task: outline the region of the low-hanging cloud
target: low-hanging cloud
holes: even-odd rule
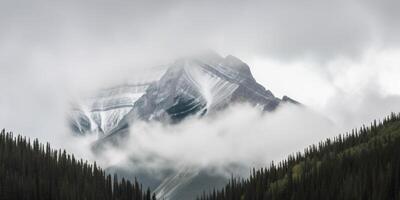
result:
[[[170,125],[157,122],[137,122],[131,127],[129,137],[116,147],[112,146],[100,154],[99,160],[102,165],[108,167],[125,167],[132,171],[145,169],[151,171],[157,172],[169,170],[177,170],[184,165],[197,169],[212,169],[222,173],[227,173],[225,169],[231,166],[239,166],[244,167],[246,174],[251,167],[265,166],[272,161],[282,159],[286,156],[332,135],[339,130],[330,120],[319,114],[304,107],[291,105],[283,105],[277,111],[270,113],[265,113],[249,105],[239,105],[231,107],[215,115],[201,118],[194,117],[174,125]]]
[[[273,161],[279,161],[294,153],[301,151],[310,145],[347,132],[364,124],[367,125],[375,119],[381,119],[391,113],[400,111],[400,95],[382,95],[377,86],[369,85],[369,87],[360,88],[359,94],[338,93],[328,101],[323,111],[317,111],[307,107],[288,104],[284,104],[275,111],[265,113],[256,108],[246,104],[236,104],[214,115],[202,117],[192,117],[174,125],[157,122],[149,122],[137,121],[131,126],[129,136],[116,146],[112,145],[94,158],[105,168],[121,168],[134,174],[145,172],[163,178],[163,173],[170,170],[179,171],[184,167],[188,167],[195,171],[204,171],[228,177],[233,173],[248,177],[248,170],[253,167],[263,167],[268,165]]]

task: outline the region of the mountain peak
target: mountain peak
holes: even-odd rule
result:
[[[285,96],[282,100],[274,96],[271,91],[267,90],[254,79],[251,73],[249,66],[238,58],[231,55],[223,57],[212,51],[209,51],[197,56],[182,58],[169,65],[168,69],[158,80],[145,85],[124,88],[118,89],[118,87],[111,90],[100,92],[101,95],[94,98],[94,103],[90,105],[86,105],[81,107],[89,108],[84,111],[76,111],[72,120],[74,126],[76,130],[99,130],[105,136],[119,132],[124,129],[137,120],[153,120],[169,122],[177,122],[190,115],[203,115],[219,111],[234,103],[243,102],[253,105],[267,111],[272,111],[276,109],[281,102],[296,102]]]
[[[250,68],[248,65],[238,58],[234,56],[230,55],[229,55],[227,56],[226,56],[222,64],[223,65],[229,66],[231,68],[235,70],[243,76],[245,76],[249,78],[254,79],[251,72]]]
[[[245,65],[248,66],[245,63],[238,58],[234,56],[230,55],[226,56],[224,59],[226,64],[228,64],[230,66],[241,66]]]

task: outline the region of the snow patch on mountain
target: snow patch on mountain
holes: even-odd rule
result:
[[[116,87],[105,89],[101,91],[95,96],[86,100],[87,101],[79,106],[75,106],[70,115],[70,123],[73,128],[74,132],[79,134],[94,133],[98,134],[102,136],[117,126],[119,122],[132,108],[134,104],[144,93],[150,83],[137,84],[123,85]]]

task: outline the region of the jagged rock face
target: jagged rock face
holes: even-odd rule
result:
[[[190,115],[202,115],[214,112],[224,108],[229,105],[236,102],[246,102],[258,106],[267,111],[272,111],[278,106],[281,100],[277,98],[269,91],[255,81],[247,64],[232,56],[228,56],[225,58],[216,55],[199,58],[188,58],[179,60],[172,64],[159,81],[155,82],[148,87],[144,95],[138,99],[132,109],[124,118],[112,133],[114,134],[129,126],[129,124],[138,119],[143,120],[153,120],[168,121],[174,123]]]
[[[101,91],[89,104],[73,111],[71,119],[71,126],[75,132],[81,133],[94,132],[98,133],[102,137],[118,134],[118,132],[126,132],[126,128],[137,120],[156,120],[171,123],[176,123],[188,116],[193,115],[201,115],[213,113],[226,107],[233,103],[240,102],[246,102],[258,107],[266,111],[273,111],[282,101],[274,96],[271,92],[256,82],[251,73],[249,66],[237,58],[233,56],[222,57],[216,54],[211,53],[193,58],[186,58],[178,60],[169,66],[168,69],[160,79],[149,84],[135,85],[125,85]]]

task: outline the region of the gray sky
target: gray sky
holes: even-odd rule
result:
[[[151,1],[97,0],[62,1],[40,0],[35,1],[1,0],[0,5],[0,92],[0,123],[2,127],[30,136],[51,140],[59,132],[64,132],[64,116],[69,100],[92,88],[125,78],[134,77],[144,68],[165,63],[183,55],[205,49],[212,49],[224,55],[233,54],[250,65],[254,75],[259,82],[279,96],[286,94],[328,117],[346,129],[385,115],[392,111],[400,111],[400,58],[400,2],[396,0],[345,0],[329,1],[313,0],[300,2],[287,0],[279,1]]]
[[[66,52],[96,54],[100,52],[121,52],[133,56],[136,52],[159,51],[164,53],[171,50],[175,53],[187,52],[189,47],[193,49],[202,48],[211,48],[228,53],[234,54],[247,52],[251,55],[261,55],[285,59],[312,56],[316,59],[328,59],[338,56],[359,56],[368,48],[372,46],[379,48],[394,48],[398,46],[400,29],[398,25],[400,3],[395,0],[374,1],[370,0],[359,1],[355,0],[323,1],[312,0],[301,3],[290,1],[237,1],[233,0],[219,1],[128,1],[121,0],[113,1],[100,0],[96,1],[85,0],[81,1],[57,1],[41,0],[37,1],[3,0],[1,4],[1,42],[14,47],[17,41],[28,52],[36,48],[62,54]]]

